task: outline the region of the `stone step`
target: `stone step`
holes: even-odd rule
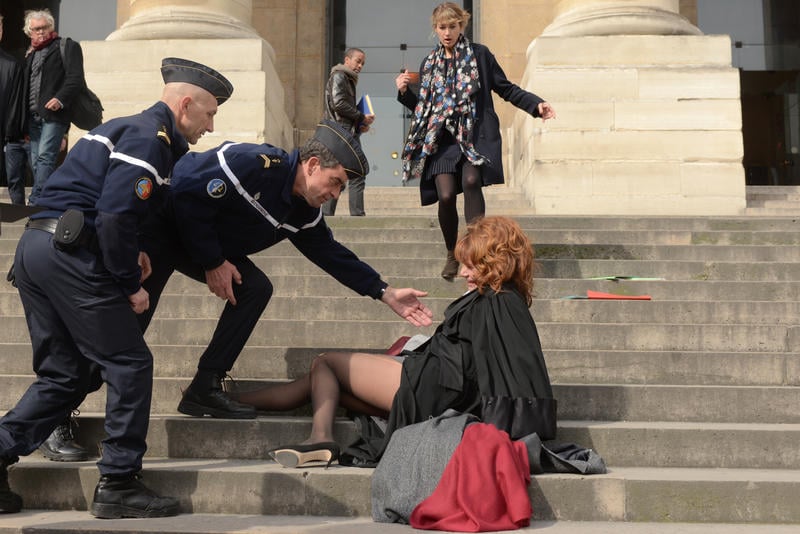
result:
[[[561,384],[553,384],[554,397],[558,399],[559,420],[626,421],[648,421],[792,424],[800,423],[797,407],[800,402],[800,386],[746,386],[605,384]],[[176,415],[182,390],[190,383],[190,378],[155,378],[153,387],[152,414]],[[6,375],[3,380],[5,385],[0,395],[0,409],[8,410],[15,404],[34,379],[30,376]],[[80,409],[87,412],[101,412],[105,405],[105,396],[103,390],[89,396]],[[269,384],[274,380],[237,380],[241,387],[251,388],[259,384]]]
[[[650,384],[738,386],[800,386],[800,361],[797,352],[749,352],[675,351],[577,350],[544,347],[549,374],[553,383],[580,384]],[[274,379],[297,378],[306,373],[315,355],[332,350],[328,346],[308,347],[265,346],[249,345],[244,348],[231,374],[237,379],[247,378]],[[204,348],[200,346],[151,345],[150,349],[155,354],[154,371],[155,377],[188,378],[194,375],[198,359]],[[32,380],[30,343],[3,343],[0,347],[0,366],[6,375],[23,375]],[[354,351],[381,352],[374,348],[353,347]]]
[[[743,466],[753,469],[800,469],[800,452],[795,445],[800,437],[800,424],[782,424],[744,423],[587,421],[561,419],[556,442],[581,444],[597,451],[610,467],[656,467],[735,468]],[[254,420],[245,421],[197,418],[178,416],[152,416],[148,437],[148,457],[215,459],[270,460],[267,451],[282,444],[299,442],[307,438],[310,427],[310,417],[300,415],[262,416]],[[76,440],[92,452],[93,457],[99,455],[99,444],[105,436],[102,414],[83,412],[77,420]],[[341,417],[335,425],[335,439],[342,444],[350,444],[358,437],[354,423]],[[769,444],[772,454],[765,454],[765,443]]]
[[[565,259],[537,259],[534,278],[584,278],[616,276],[668,278],[672,280],[717,280],[778,282],[800,280],[800,262],[753,262],[684,260]],[[439,275],[444,258],[390,258],[361,256],[362,260],[369,264],[385,278],[400,276],[415,272],[423,272]],[[288,256],[255,256],[251,258],[256,265],[270,275],[323,274],[322,270],[306,259],[296,254]],[[0,255],[0,266],[13,264],[13,258],[9,255]]]
[[[794,325],[800,315],[800,301],[787,302],[759,301],[732,301],[720,302],[698,301],[687,302],[682,300],[662,301],[655,300],[641,301],[578,299],[537,299],[531,307],[531,312],[537,322],[590,323],[656,323],[668,316],[672,324],[725,324]],[[292,318],[298,308],[315,310],[314,319],[324,321],[346,318],[350,321],[393,321],[398,318],[387,306],[374,306],[361,297],[343,298],[328,296],[277,296],[271,298],[265,317],[273,319]],[[161,297],[155,319],[212,319],[220,317],[225,302],[215,297],[195,292],[191,294],[168,293]],[[23,311],[18,294],[8,291],[0,292],[0,314],[7,316],[22,315]],[[453,300],[448,297],[429,297],[424,300],[437,320],[442,317],[445,309]]]
[[[650,294],[654,300],[674,300],[679,298],[687,300],[754,301],[800,301],[800,281],[771,282],[765,281],[685,280],[601,280],[581,278],[569,278],[555,279],[539,278],[534,280],[534,293],[537,298],[545,299],[549,298],[558,299],[574,295],[585,295],[587,290],[629,295]],[[359,298],[355,293],[320,271],[316,274],[268,275],[275,286],[275,294],[289,296],[324,295]],[[438,270],[427,274],[418,269],[419,277],[395,276],[386,279],[393,287],[414,287],[428,292],[430,297],[447,297],[453,299],[462,294],[465,288],[463,281],[447,282],[439,277]],[[206,286],[179,274],[173,276],[165,288],[167,293],[208,295]]]
[[[800,488],[800,471],[791,470],[617,467],[603,475],[581,476],[561,474],[534,475],[529,489],[535,520],[662,522],[667,518],[672,522],[718,523],[736,519],[736,523],[800,523],[800,509],[796,505],[796,496]],[[156,491],[179,498],[182,508],[196,513],[227,514],[329,516],[366,517],[370,515],[370,481],[372,470],[337,466],[331,468],[284,469],[273,462],[237,460],[176,460],[149,458],[144,464],[144,481]],[[93,463],[61,464],[28,457],[9,470],[10,485],[22,495],[28,509],[85,510],[98,477]],[[123,525],[131,529],[130,520]]]
[[[729,301],[800,301],[800,281],[771,282],[767,281],[691,280],[602,280],[587,278],[569,278],[553,279],[541,278],[534,281],[534,294],[537,299],[559,299],[577,295],[585,296],[587,290],[628,295],[649,294],[655,301],[683,299],[687,301],[702,300]],[[365,297],[361,297],[326,274],[320,272],[316,274],[269,275],[275,287],[275,295],[292,296],[322,295],[355,298],[363,302]],[[393,276],[385,279],[394,287],[414,287],[428,292],[428,298],[440,297],[456,298],[464,292],[464,286],[461,280],[451,283],[439,278],[438,271],[418,276]],[[179,274],[174,274],[165,288],[165,294],[181,294],[208,295],[206,286]],[[14,292],[12,286],[0,284],[5,291]]]
[[[733,352],[749,350],[756,352],[780,352],[793,350],[800,345],[800,327],[788,325],[688,324],[668,324],[642,323],[635,326],[611,323],[552,323],[537,321],[539,332],[545,348],[579,349],[697,351],[702,350]],[[268,346],[279,345],[298,347],[318,346],[326,344],[336,348],[366,347],[381,350],[403,335],[410,332],[431,335],[435,325],[414,330],[404,321],[352,321],[307,319],[261,318],[249,340],[251,344]],[[194,345],[202,348],[207,344],[217,323],[216,319],[180,319],[154,318],[146,335],[149,342],[162,345]],[[4,318],[5,342],[22,343],[29,338],[24,317],[14,316]]]
[[[800,262],[800,247],[793,245],[741,245],[719,244],[674,245],[669,243],[659,244],[568,244],[544,242],[534,245],[536,261],[549,260],[571,261],[576,259],[659,261],[709,261],[755,263]],[[426,241],[405,241],[398,243],[379,241],[350,241],[347,245],[357,256],[371,262],[373,258],[398,259],[430,259],[443,262],[445,252],[441,243]],[[289,242],[283,242],[251,257],[285,258],[292,257],[300,258],[301,254]],[[0,265],[12,264],[17,239],[0,239]],[[584,241],[592,239],[591,235],[585,236]],[[641,241],[647,241],[647,236],[641,236]],[[661,240],[657,237],[650,242]],[[666,237],[670,242],[672,237]]]
[[[710,216],[700,218],[673,216],[615,216],[533,215],[514,217],[525,230],[552,229],[621,230],[633,233],[638,230],[726,231],[791,231],[800,227],[800,221],[790,217]],[[367,187],[365,191],[365,200],[390,198],[389,204],[400,207],[393,215],[369,216],[364,217],[336,216],[325,219],[332,228],[353,228],[432,229],[438,231],[439,227],[435,211],[430,215],[408,217],[402,210],[407,206],[414,206],[419,194],[406,188],[390,187]],[[24,225],[23,221],[2,224],[3,236],[15,228],[18,235]],[[495,195],[499,198],[507,190],[507,186],[484,188],[488,204],[494,196],[491,191],[501,191]],[[7,201],[7,194],[0,188],[0,201]],[[339,206],[346,200],[342,197]],[[515,191],[514,196],[521,194]]]
[[[183,534],[187,532],[202,534],[316,534],[320,532],[327,534],[400,534],[409,532],[409,525],[377,523],[366,517],[304,516],[185,513],[176,518],[156,519],[137,519],[135,523],[137,534]],[[535,520],[527,527],[520,528],[517,532],[532,532],[547,529],[548,534],[685,534],[706,534],[710,532],[724,532],[728,534],[787,534],[796,532],[795,525],[765,524],[624,522],[618,521],[559,521]],[[4,517],[4,525],[0,526],[0,534],[27,534],[43,531],[51,533],[79,533],[83,534],[128,531],[131,526],[131,519],[97,521],[83,511],[54,511],[32,510]]]
[[[561,243],[547,241],[534,244],[536,260],[559,259],[563,260],[578,259],[625,259],[648,260],[688,260],[762,262],[790,261],[795,262],[800,260],[800,248],[793,245],[754,245],[708,244],[674,245],[669,243],[661,244],[590,244]],[[347,246],[360,257],[406,258],[443,258],[443,248],[441,242],[419,241],[404,241],[400,243],[380,242],[355,242],[351,240]],[[290,255],[294,247],[291,243],[283,242],[259,254],[272,257]],[[594,239],[592,236],[585,236],[584,240]],[[619,243],[619,240],[609,240],[609,243]],[[655,241],[660,241],[659,236],[653,236]],[[642,241],[646,241],[646,236],[642,236]]]

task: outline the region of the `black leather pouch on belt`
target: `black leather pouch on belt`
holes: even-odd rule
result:
[[[59,217],[53,237],[54,246],[60,250],[65,251],[70,251],[75,249],[82,245],[86,240],[86,236],[89,232],[85,227],[83,211],[68,209]]]

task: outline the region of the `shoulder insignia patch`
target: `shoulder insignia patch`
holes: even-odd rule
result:
[[[220,198],[225,195],[227,186],[223,179],[216,178],[211,180],[207,183],[206,190],[210,197],[215,198]]]
[[[268,156],[265,154],[261,154],[259,155],[264,161],[264,167],[262,168],[270,168],[272,164],[280,164],[282,160],[278,157],[272,157]]]
[[[157,138],[161,139],[163,141],[169,146],[171,146],[171,140],[168,133],[165,125],[162,125],[160,129],[157,133]]]
[[[151,196],[153,189],[153,183],[151,179],[147,176],[143,176],[136,181],[135,188],[135,192],[138,198],[143,200],[147,200]]]

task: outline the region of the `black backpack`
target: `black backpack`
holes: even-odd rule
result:
[[[103,107],[99,98],[88,88],[84,78],[82,88],[76,96],[71,105],[71,122],[77,127],[87,131],[92,129],[101,124],[103,120]],[[66,38],[60,38],[60,50],[62,61],[67,69],[65,54]]]

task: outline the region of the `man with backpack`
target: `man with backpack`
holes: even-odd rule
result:
[[[67,38],[62,55],[61,50],[61,38],[55,30],[55,20],[48,9],[26,11],[24,22],[24,32],[32,40],[26,55],[24,72],[25,88],[24,106],[27,113],[27,132],[30,138],[31,156],[34,178],[28,204],[35,204],[43,186],[56,167],[62,140],[70,125],[72,104],[85,86],[82,49],[77,42]]]

